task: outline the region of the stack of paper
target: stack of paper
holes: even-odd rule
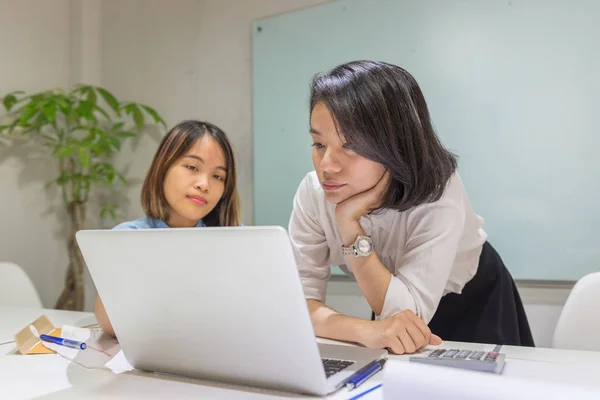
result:
[[[595,400],[600,399],[600,390],[573,385],[560,384],[549,381],[519,378],[515,377],[436,366],[389,360],[384,370],[383,398],[387,400],[397,399],[426,400],[434,399],[455,400],[498,400],[526,398],[544,399]]]

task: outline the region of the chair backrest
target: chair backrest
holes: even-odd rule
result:
[[[5,262],[0,262],[0,305],[4,305],[42,308],[42,302],[36,289],[29,277],[21,267],[13,263]]]
[[[596,272],[585,276],[579,280],[573,288],[561,313],[553,338],[553,347],[567,349],[600,351],[600,342],[597,340],[600,335],[600,272]]]

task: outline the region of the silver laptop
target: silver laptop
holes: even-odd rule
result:
[[[375,360],[385,357],[387,351],[347,346],[317,344],[303,292],[290,240],[282,227],[222,227],[195,229],[102,230],[79,230],[76,237],[96,287],[102,299],[126,358],[137,369],[295,392],[323,395],[333,392],[342,387],[353,373]]]

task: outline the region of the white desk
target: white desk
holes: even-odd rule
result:
[[[314,398],[309,397],[204,381],[139,372],[133,372],[116,375],[108,370],[88,369],[55,355],[33,355],[25,356],[15,353],[14,343],[0,345],[0,399],[72,399],[84,397],[88,399],[162,399],[167,398],[188,399],[249,399]],[[588,352],[506,346],[501,349],[509,358],[504,371],[505,375],[564,382],[600,388],[600,352]],[[52,310],[24,309],[0,306],[0,339],[5,339],[6,331],[12,334],[43,313],[57,326],[64,324],[84,326],[94,322],[92,314]],[[493,350],[493,345],[445,342],[442,347]],[[383,374],[379,374],[358,389],[358,393],[380,382]],[[381,399],[381,390],[377,390],[360,400]],[[333,399],[346,399],[350,397],[346,391],[329,397]],[[408,356],[391,356],[392,359],[407,360]]]

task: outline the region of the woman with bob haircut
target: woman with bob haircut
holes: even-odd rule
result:
[[[443,340],[533,346],[533,341],[522,303],[512,278],[498,254],[487,240],[482,218],[473,211],[465,188],[457,172],[457,158],[442,145],[434,130],[425,99],[415,79],[401,67],[382,62],[363,60],[343,64],[313,78],[310,96],[310,129],[314,170],[303,179],[295,195],[289,230],[316,336],[358,343],[368,347],[385,348],[396,354],[412,353],[429,344],[439,344]],[[325,305],[327,282],[330,276],[330,265],[338,265],[348,275],[354,278],[373,312],[371,321],[343,315]]]

